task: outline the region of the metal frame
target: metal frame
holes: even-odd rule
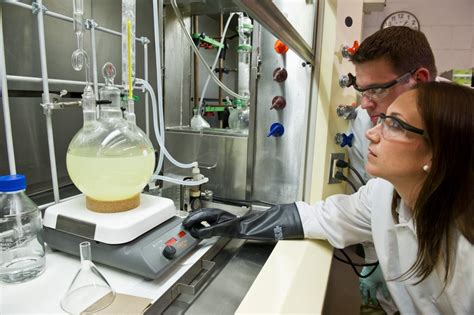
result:
[[[250,77],[250,105],[251,107],[249,121],[249,134],[255,135],[256,129],[256,113],[257,91],[258,91],[257,86],[260,74],[260,66],[261,62],[260,57],[260,50],[257,50],[252,53]],[[246,193],[246,200],[252,200],[253,196],[253,184],[252,180],[255,167],[255,136],[251,137],[248,137],[247,148]],[[252,39],[252,47],[261,47],[261,25],[255,21],[254,24],[254,29]]]
[[[49,83],[59,83],[73,85],[83,85],[86,83],[81,81],[54,79],[48,78],[44,25],[44,15],[45,15],[71,23],[73,23],[73,18],[47,10],[43,5],[41,0],[37,0],[30,5],[12,0],[0,1],[0,74],[5,127],[8,156],[9,168],[11,174],[16,174],[16,167],[11,122],[7,80],[23,82],[41,82],[43,86],[42,105],[47,105],[51,103],[49,88]],[[41,68],[42,78],[32,77],[7,75],[5,64],[5,51],[3,33],[3,4],[15,6],[24,9],[31,10],[33,14],[37,16],[39,45],[40,50]],[[46,106],[45,111],[48,143],[54,199],[54,203],[59,203],[60,201],[57,172],[52,122],[52,112],[51,107]],[[98,84],[97,73],[97,57],[95,33],[96,30],[113,35],[122,37],[122,33],[100,26],[93,20],[86,20],[86,29],[91,31],[92,62],[93,70],[93,79],[96,98],[98,98],[98,86],[103,84]],[[147,60],[148,54],[147,46],[151,41],[145,37],[136,37],[136,41],[140,42],[144,46],[145,70],[145,80],[148,80],[148,64]],[[146,106],[146,126],[147,134],[149,134],[149,115],[148,106]],[[145,104],[148,105],[148,92],[146,92]]]
[[[314,60],[314,51],[310,45],[305,40],[282,13],[278,7],[274,4],[272,0],[241,0],[236,1],[246,12],[264,26],[276,37],[282,41],[287,45],[299,56],[307,63],[311,64]]]

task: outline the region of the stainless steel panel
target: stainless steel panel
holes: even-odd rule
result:
[[[182,126],[188,125],[192,116],[191,105],[191,84],[192,80],[191,55],[191,48],[178,22],[175,14],[170,6],[166,6],[165,11],[164,40],[165,44],[164,63],[165,71],[163,83],[164,87],[165,126]],[[185,18],[185,23],[189,29],[190,18]]]
[[[183,14],[190,15],[194,15],[213,14],[234,12],[239,11],[243,11],[240,9],[238,4],[236,4],[234,0],[177,0],[178,7],[179,7]],[[170,4],[170,0],[167,0],[163,3]]]
[[[223,198],[245,200],[246,174],[247,137],[222,130],[214,132],[208,131],[202,133],[190,130],[189,128],[179,128],[172,129],[168,128],[166,132],[166,145],[169,152],[180,162],[187,163],[194,161],[198,161],[202,173],[210,179],[209,183],[203,185],[203,189],[209,189],[213,191],[214,195]],[[166,174],[179,174],[185,176],[189,176],[191,171],[178,169],[166,161],[164,168]]]
[[[236,0],[240,5],[251,17],[255,19],[276,37],[284,42],[298,55],[307,62],[313,62],[314,57],[312,48],[305,39],[298,31],[279,8],[277,4],[270,0],[262,0],[258,1],[250,0]],[[288,0],[282,9],[284,10],[289,7]],[[292,5],[299,5],[302,3],[292,3]]]
[[[194,93],[191,84],[194,80],[194,75],[192,59],[193,53],[189,44],[185,37],[181,28],[171,7],[169,6],[165,8],[166,17],[165,22],[165,66],[164,91],[165,123],[166,127],[182,126],[189,126],[191,118],[193,114],[192,109],[195,103],[190,99]],[[198,17],[198,33],[204,32],[209,36],[215,38],[220,37],[219,20],[214,15],[210,16],[203,15]],[[229,69],[236,69],[238,56],[236,49],[238,44],[238,39],[229,40],[230,49],[227,50],[225,57],[225,67]],[[208,75],[202,63],[198,61],[197,83],[198,89],[197,94],[200,99],[202,90]],[[218,95],[218,86],[212,79],[208,86],[205,96],[206,99],[215,99],[216,101],[209,103],[213,105],[217,103]],[[222,80],[225,85],[234,90],[237,90],[237,72],[232,72],[224,75]],[[200,52],[208,64],[212,65],[216,53],[216,49],[200,49]],[[228,29],[227,36],[235,34],[235,30],[237,23],[237,17],[234,17]],[[214,116],[208,119],[213,127],[220,127]],[[190,32],[190,18],[185,16],[185,23],[188,28],[187,32]]]
[[[246,173],[247,182],[246,193],[247,200],[263,200],[273,202],[289,202],[301,198],[300,175],[303,167],[305,147],[309,88],[311,77],[311,68],[302,66],[302,59],[290,51],[284,56],[276,54],[272,48],[276,38],[267,30],[260,31],[256,26],[254,33],[253,67],[251,74],[252,97],[250,107],[252,117],[249,134],[248,158],[249,164],[226,163],[225,168],[232,168],[232,174]],[[184,105],[181,66],[183,56],[179,49],[167,50],[165,90],[166,126],[184,126],[189,125],[191,101],[188,108]],[[303,39],[308,42],[312,42],[315,9],[315,5],[292,1],[275,1],[284,16],[291,21]],[[181,48],[180,30],[173,24],[168,12],[168,20],[165,41],[167,47]],[[226,176],[220,171],[210,173],[210,179],[219,183],[229,184],[237,189],[236,194],[241,195],[240,181],[236,187],[234,178]],[[203,30],[210,34],[214,34],[218,24],[212,17],[199,17],[199,31]],[[286,129],[285,135],[280,138],[267,138],[268,129],[273,122],[282,122]],[[289,105],[282,111],[269,110],[272,98],[276,95],[284,95]],[[288,80],[281,84],[273,81],[272,74],[275,67],[285,67],[289,74]],[[182,144],[190,141],[181,139],[180,148],[175,148],[177,156],[184,158],[184,161],[191,161],[188,151],[192,144],[187,144],[184,150]],[[226,196],[232,195],[227,185],[219,185],[215,188]],[[200,90],[203,85],[206,77],[204,69],[200,68],[198,77]],[[214,55],[213,51],[201,50],[210,64]],[[213,150],[220,155],[224,149],[221,144],[214,143]],[[234,62],[237,56],[226,58],[225,67]],[[207,96],[212,98],[215,92],[211,89]],[[169,132],[167,132],[167,145],[176,140],[168,139]],[[168,163],[165,167],[165,173],[170,172]],[[262,62],[259,68],[257,65],[259,58]],[[228,81],[233,74],[225,76]],[[209,158],[204,158],[204,164],[212,164],[205,161]],[[229,84],[232,89],[234,81]],[[259,75],[257,82],[257,71]],[[242,151],[241,156],[245,157]]]
[[[259,70],[260,75],[257,83],[256,116],[254,136],[254,160],[251,197],[255,200],[264,200],[276,203],[291,202],[302,197],[300,178],[303,168],[306,140],[307,115],[309,107],[308,91],[310,87],[311,75],[311,68],[302,66],[302,59],[290,50],[283,56],[276,53],[273,48],[276,39],[269,31],[262,28],[260,41],[261,45],[259,49],[261,64]],[[315,10],[313,5],[295,1],[276,1],[281,11],[290,21],[294,21],[296,27],[304,38],[312,38],[313,34],[314,16]],[[267,137],[268,130],[273,122],[281,122],[285,128],[285,133],[281,138]],[[284,110],[270,110],[271,100],[275,95],[283,95],[288,103]],[[282,83],[278,83],[272,80],[273,70],[278,67],[284,67],[288,72],[288,79]]]

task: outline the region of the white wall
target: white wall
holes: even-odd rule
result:
[[[373,12],[369,14],[364,14],[363,21],[363,39],[379,29],[385,17],[393,12],[402,10],[411,12],[417,17],[420,23],[420,29],[427,37],[434,52],[435,57],[438,70],[438,74],[453,69],[465,69],[474,67],[474,0],[386,0],[386,6],[382,12]]]

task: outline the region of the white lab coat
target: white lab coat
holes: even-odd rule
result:
[[[402,314],[474,314],[474,247],[459,232],[456,237],[457,248],[456,259],[452,261],[454,273],[452,279],[443,292],[444,266],[439,266],[421,283],[413,285],[418,279],[411,278],[407,280],[390,280],[398,277],[410,268],[416,259],[417,249],[417,239],[411,216],[411,212],[402,201],[398,208],[399,218],[399,223],[395,225],[391,212],[391,206],[394,187],[388,181],[379,178],[371,180],[356,193],[352,195],[334,195],[312,206],[304,202],[296,202],[302,222],[305,238],[326,239],[336,248],[342,248],[354,244],[369,241],[374,242],[381,269],[392,297]]]
[[[366,131],[373,127],[370,117],[365,109],[362,109],[360,106],[355,109],[357,115],[355,119],[349,121],[348,134],[352,133],[354,136],[352,143],[352,147],[348,147],[348,155],[351,166],[355,168],[366,182],[372,177],[365,171],[365,166],[367,162],[369,141],[365,135]],[[358,187],[362,186],[358,178],[350,170],[349,175],[349,179]]]
[[[357,170],[366,183],[372,177],[365,171],[365,166],[367,162],[369,141],[365,135],[366,131],[373,127],[373,125],[366,110],[359,106],[355,109],[357,114],[355,119],[349,121],[349,129],[348,134],[353,133],[354,135],[352,147],[348,147],[348,152],[350,165]],[[385,312],[390,315],[395,314],[398,310],[393,300],[389,297],[385,297],[381,289],[377,289],[377,300]],[[371,263],[378,260],[375,249],[374,244],[369,242],[362,243],[364,250],[366,263]],[[349,180],[358,188],[363,185],[351,169],[349,172]]]

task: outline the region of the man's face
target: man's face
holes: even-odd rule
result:
[[[356,82],[357,86],[362,90],[368,87],[385,84],[399,78],[399,76],[394,70],[390,62],[383,58],[366,62],[362,64],[355,64]],[[386,113],[388,106],[400,95],[412,87],[417,82],[410,76],[406,81],[398,83],[387,89],[383,97],[371,97],[369,93],[365,93],[361,98],[361,107],[367,110],[373,124],[375,124],[380,113]]]

